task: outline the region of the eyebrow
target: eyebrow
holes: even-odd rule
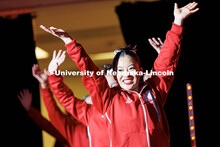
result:
[[[135,66],[133,63],[128,66],[128,67],[133,66],[131,65]],[[124,68],[122,66],[118,66],[117,68]]]
[[[128,67],[133,66],[131,65],[135,66],[133,63],[128,66]]]

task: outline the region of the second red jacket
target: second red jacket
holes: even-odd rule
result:
[[[90,146],[95,147],[109,147],[110,145],[109,137],[106,125],[107,122],[106,115],[103,115],[99,112],[96,109],[93,105],[89,104],[88,104],[84,101],[77,98],[76,98],[71,90],[68,86],[64,84],[63,79],[63,77],[54,75],[50,75],[49,78],[49,82],[53,91],[54,94],[61,105],[75,118],[85,126],[87,126],[88,130],[88,134],[90,143]]]

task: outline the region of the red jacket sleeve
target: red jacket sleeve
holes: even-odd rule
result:
[[[91,95],[92,100],[93,104],[98,111],[102,114],[104,114],[107,110],[112,101],[112,99],[111,99],[116,92],[113,89],[109,88],[107,81],[104,76],[105,75],[99,75],[95,73],[100,72],[99,68],[96,66],[87,54],[81,45],[77,43],[75,39],[73,41],[66,45],[67,49],[67,52],[72,60],[75,62],[80,71],[92,71],[93,73],[93,75],[92,76],[88,75],[84,75],[82,78],[82,81],[84,85],[87,89]]]
[[[88,121],[91,109],[91,105],[86,103],[86,102],[75,97],[73,93],[69,87],[65,85],[63,81],[63,77],[54,75],[50,75],[49,78],[49,82],[55,96],[61,105],[75,118],[79,121],[86,126],[88,126]]]
[[[43,130],[44,130],[50,134],[51,135],[55,137],[60,143],[65,144],[66,144],[66,140],[61,134],[47,119],[43,117],[39,111],[33,107],[31,107],[30,111],[28,113],[29,117],[35,122],[35,124]]]
[[[183,27],[180,26],[173,23],[171,30],[167,32],[165,41],[163,46],[161,49],[160,53],[156,59],[153,66],[153,70],[157,72],[158,73],[167,72],[165,73],[171,72],[175,72],[178,62],[180,54],[180,50],[181,42],[182,37]],[[149,83],[153,86],[155,90],[159,93],[162,104],[165,104],[168,93],[169,90],[172,84],[174,77],[174,75],[165,75],[161,74],[161,75],[154,76],[153,75],[151,79],[149,79]]]

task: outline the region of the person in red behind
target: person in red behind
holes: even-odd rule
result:
[[[36,63],[32,68],[32,73],[35,78],[40,82],[40,88],[44,103],[48,112],[48,115],[51,123],[56,129],[63,137],[68,143],[71,147],[88,147],[89,145],[89,137],[87,134],[87,128],[86,126],[82,124],[74,118],[70,116],[63,113],[59,108],[56,103],[52,93],[49,85],[48,78],[46,70],[43,71],[45,72],[41,72],[41,71]],[[23,106],[25,103],[27,107],[31,107],[31,103],[28,102],[30,102],[32,98],[31,94],[29,94],[25,91],[27,99],[23,99],[26,97],[24,97],[21,92],[21,97],[18,98],[22,101]],[[61,145],[66,147],[68,145],[63,144],[63,140],[62,143],[60,140]],[[40,120],[38,116],[38,122],[42,122],[42,118]],[[46,127],[49,125],[46,125],[42,127]]]
[[[117,72],[116,78],[119,86],[115,88],[110,88],[104,76],[95,74],[92,77],[87,75],[82,77],[82,81],[84,85],[88,90],[91,95],[93,104],[98,111],[102,114],[105,115],[108,121],[107,126],[110,139],[110,145],[114,147],[128,146],[132,147],[136,146],[137,147],[170,147],[169,127],[164,108],[165,103],[174,78],[174,76],[164,75],[154,75],[143,83],[140,82],[140,75],[134,74],[134,72],[139,72],[143,70],[140,64],[139,58],[132,49],[126,48],[117,53],[113,61],[113,70]],[[174,21],[172,25],[171,30],[167,32],[166,39],[163,46],[160,51],[160,53],[154,63],[153,70],[157,72],[172,71],[176,70],[180,54],[180,47],[182,36],[183,28],[182,26],[185,19],[200,9],[195,7],[199,4],[192,2],[181,8],[175,3],[174,8]],[[98,68],[92,61],[86,53],[82,46],[76,42],[76,40],[71,38],[66,32],[60,29],[50,28],[49,33],[51,31],[66,43],[67,52],[70,57],[77,65],[80,71],[92,71],[95,73],[100,70]],[[52,74],[53,70],[52,66],[49,64],[48,71]],[[72,109],[72,112],[79,116],[79,113]],[[127,74],[122,74],[123,72]]]
[[[65,138],[61,135],[61,134],[47,119],[43,117],[39,111],[40,110],[38,110],[32,106],[32,95],[29,91],[28,89],[23,89],[23,91],[20,91],[20,95],[18,95],[18,99],[19,99],[22,105],[28,114],[28,115],[34,122],[37,126],[48,133],[54,137],[55,137],[57,143],[61,145],[59,146],[65,147],[69,147],[69,145]]]

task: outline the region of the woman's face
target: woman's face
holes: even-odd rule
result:
[[[124,90],[129,90],[138,91],[139,86],[140,76],[134,73],[137,71],[142,71],[142,67],[141,69],[138,64],[131,56],[127,55],[124,56],[120,57],[118,61],[117,68],[117,80],[121,88],[126,89]]]

